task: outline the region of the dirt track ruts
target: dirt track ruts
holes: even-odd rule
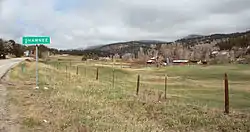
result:
[[[23,60],[23,58],[14,58],[16,59],[12,59],[0,60],[0,132],[17,132],[19,131],[17,123],[15,123],[14,119],[15,115],[11,115],[10,112],[11,111],[8,106],[7,99],[6,99],[8,92],[6,88],[6,83],[5,83],[8,79],[5,75],[11,68]]]

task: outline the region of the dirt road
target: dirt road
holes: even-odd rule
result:
[[[11,128],[12,122],[8,117],[7,110],[6,98],[7,92],[6,88],[2,83],[1,81],[3,77],[7,72],[9,69],[23,60],[25,59],[21,58],[14,58],[16,59],[12,59],[0,60],[0,92],[0,132],[14,132],[19,131],[16,128],[12,127]]]

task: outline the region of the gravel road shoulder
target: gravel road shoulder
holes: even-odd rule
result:
[[[8,90],[7,89],[8,85],[12,85],[7,81],[9,80],[8,75],[7,73],[0,81],[0,132],[19,132],[19,130],[18,115],[16,111],[15,106],[12,105],[8,102],[7,98],[8,94]]]

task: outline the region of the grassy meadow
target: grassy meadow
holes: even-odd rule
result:
[[[35,85],[35,62],[25,62],[25,72],[21,71],[21,64],[15,68],[11,70],[9,76],[11,84],[8,88],[9,93],[8,96],[9,103],[18,115],[21,131],[28,132],[34,131],[49,132],[60,131],[71,132],[76,131],[83,132],[87,131],[98,132],[108,131],[117,132],[133,132],[188,131],[206,132],[221,131],[250,131],[250,65],[244,65],[188,66],[150,67],[124,67],[130,64],[118,62],[114,65],[110,62],[102,62],[98,61],[86,62],[81,62],[81,57],[68,56],[70,57],[51,58],[48,61],[39,63],[39,72],[40,90],[34,89]],[[230,98],[230,115],[223,114],[224,108],[224,87],[223,80],[225,72],[228,73]],[[140,86],[139,95],[136,96],[137,77],[139,73],[140,77]],[[164,99],[165,75],[168,75],[167,86],[167,99]],[[98,67],[98,80],[96,80],[97,69]]]

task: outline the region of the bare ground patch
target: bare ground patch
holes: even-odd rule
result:
[[[9,77],[6,73],[6,77],[5,75],[0,82],[0,117],[0,131],[7,132],[18,132],[20,125],[19,127],[18,115],[19,117],[17,110],[18,110],[17,107],[9,102],[9,94],[7,88],[10,86],[14,86],[15,84],[9,82]]]

